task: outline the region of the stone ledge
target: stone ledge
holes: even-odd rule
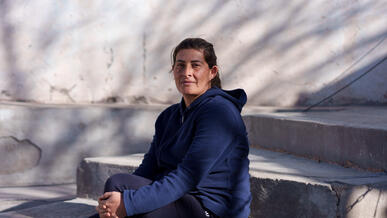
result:
[[[375,173],[344,168],[336,165],[321,163],[285,154],[256,149],[251,149],[249,157],[250,161],[251,189],[253,199],[251,207],[251,217],[264,217],[268,218],[287,217],[311,217],[315,218],[344,217],[353,218],[374,217],[385,218],[387,213],[387,175],[383,173]],[[112,174],[126,172],[132,172],[141,162],[143,154],[135,154],[122,157],[106,157],[86,158],[80,165],[77,172],[77,193],[78,197],[90,198],[94,199],[102,193],[105,180]]]
[[[77,196],[82,198],[86,198],[97,199],[103,192],[104,184],[108,177],[114,174],[121,173],[129,173],[134,171],[139,165],[143,157],[143,154],[132,154],[132,155],[116,157],[101,157],[85,158],[80,164],[77,170]]]
[[[248,132],[250,144],[256,148],[263,148],[275,151],[288,152],[288,153],[312,159],[336,163],[343,166],[359,168],[377,172],[383,171],[387,172],[387,129],[387,107],[353,107],[321,108],[314,109],[309,112],[302,112],[302,110],[289,110],[278,108],[254,110],[250,109],[246,111],[243,117]]]

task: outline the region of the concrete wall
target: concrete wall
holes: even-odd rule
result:
[[[142,152],[147,152],[154,132],[154,123],[158,115],[164,108],[157,106],[131,106],[119,107],[95,106],[91,107],[79,106],[73,107],[69,106],[51,107],[25,104],[17,105],[10,105],[0,104],[0,186],[43,185],[70,183],[75,183],[76,168],[85,157],[104,156],[114,156]]]
[[[0,0],[0,100],[71,104],[76,103],[117,102],[140,104],[167,104],[178,101],[179,96],[174,86],[173,77],[169,74],[170,64],[170,53],[173,47],[185,37],[203,37],[214,43],[218,56],[225,89],[242,87],[247,91],[250,105],[268,105],[279,106],[310,105],[330,94],[369,69],[387,54],[387,3],[383,0],[335,0],[331,1],[285,0],[268,1],[242,0],[188,1],[184,0],[168,1],[157,0],[135,1],[56,1]],[[366,76],[337,95],[325,104],[387,104],[387,65],[386,61]]]

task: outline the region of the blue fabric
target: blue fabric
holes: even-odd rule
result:
[[[157,119],[155,126],[155,134],[150,148],[139,167],[134,174],[148,178],[155,182],[135,190],[125,190],[123,194],[125,206],[128,216],[148,212],[166,205],[181,198],[184,194],[189,193],[200,199],[204,206],[220,217],[247,218],[250,211],[249,207],[251,200],[248,169],[249,165],[248,155],[249,151],[247,135],[245,127],[241,117],[240,112],[247,99],[245,92],[241,89],[227,91],[216,88],[212,88],[199,97],[186,109],[183,99],[180,104],[172,105],[161,113]]]

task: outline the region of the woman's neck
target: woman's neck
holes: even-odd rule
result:
[[[186,108],[188,108],[191,103],[193,102],[199,97],[208,91],[211,87],[210,87],[203,92],[203,93],[195,95],[183,94],[183,97]]]
[[[183,97],[186,108],[188,108],[191,103],[197,98],[200,96],[186,96],[188,95],[184,96]]]

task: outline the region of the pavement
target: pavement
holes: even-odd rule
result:
[[[37,186],[17,187],[0,187],[0,217],[30,218],[33,217],[86,217],[89,215],[94,213],[97,202],[93,200],[76,198],[76,184],[65,184],[63,185]]]

